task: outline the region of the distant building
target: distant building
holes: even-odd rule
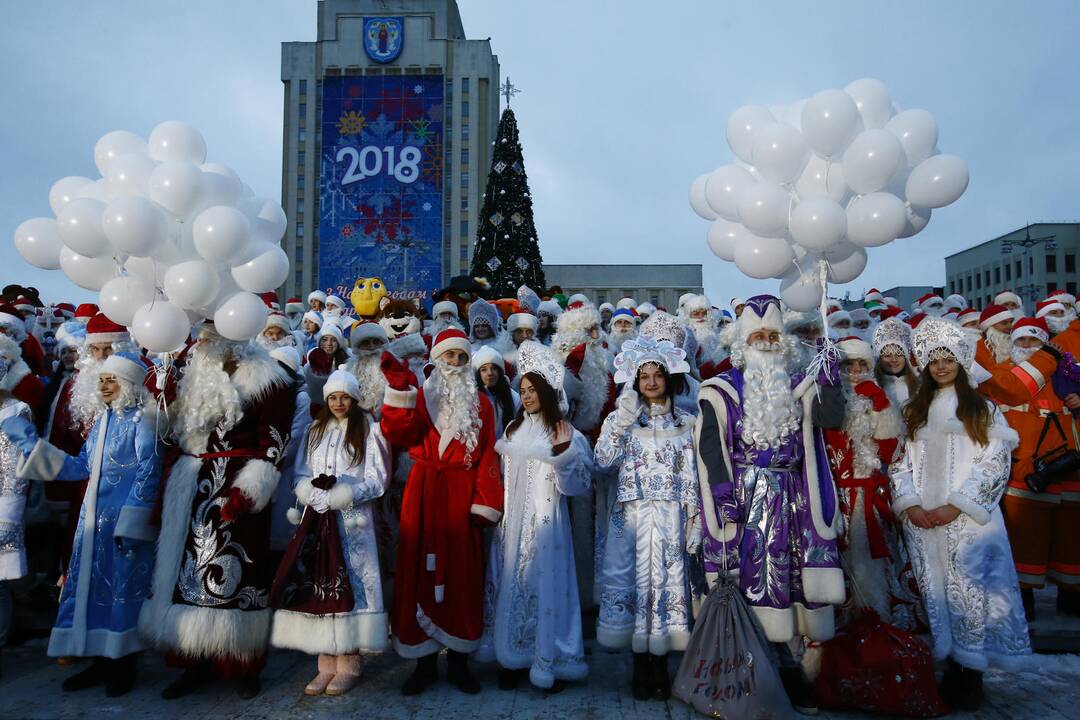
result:
[[[634,298],[638,303],[649,302],[658,307],[664,306],[674,314],[677,307],[678,299],[684,292],[703,293],[703,273],[701,264],[633,265],[560,265],[544,264],[545,279],[549,285],[559,285],[567,295],[578,293],[585,294],[598,305],[604,302],[615,303],[624,296]],[[726,299],[713,298],[713,303],[726,308]]]
[[[1053,290],[1063,289],[1072,294],[1077,294],[1077,257],[1080,253],[1080,223],[1036,223],[1013,231],[960,252],[946,257],[946,294],[957,293],[964,295],[975,308],[983,309],[1000,291],[1011,290],[1023,298],[1026,312],[1032,313],[1036,302],[1041,301]]]
[[[928,293],[942,294],[943,288],[931,286],[895,286],[887,289],[877,288],[883,296],[896,298],[901,309],[910,312],[912,304],[919,298]],[[843,304],[845,309],[849,310],[863,306],[862,297],[845,300]]]
[[[499,65],[489,40],[467,40],[456,0],[323,0],[318,3],[318,29],[316,41],[282,43],[281,78],[284,85],[282,204],[290,221],[283,243],[294,269],[284,286],[286,296],[302,295],[316,287],[347,296],[358,276],[380,276],[395,296],[430,298],[431,291],[444,286],[450,277],[467,271],[499,114]]]

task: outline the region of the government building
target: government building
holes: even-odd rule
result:
[[[664,307],[674,314],[677,308],[678,298],[685,293],[703,294],[702,264],[619,264],[615,265],[595,264],[562,265],[544,263],[545,279],[549,286],[559,285],[567,295],[582,293],[598,306],[606,301],[615,304],[622,297],[634,298],[639,303],[649,302],[658,307]],[[712,298],[713,303],[726,308],[726,298]]]
[[[290,221],[283,243],[292,263],[292,272],[284,287],[285,297],[302,296],[317,286],[347,298],[357,276],[380,276],[394,296],[427,299],[452,276],[467,272],[498,122],[499,104],[499,64],[488,39],[468,40],[455,0],[323,0],[318,3],[318,30],[315,42],[287,42],[282,45],[281,79],[284,85],[284,125],[281,203]]]

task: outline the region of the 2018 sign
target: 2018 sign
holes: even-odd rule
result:
[[[414,146],[403,147],[396,163],[395,154],[398,149],[393,146],[380,147],[368,145],[360,149],[352,146],[341,147],[336,154],[336,162],[348,161],[349,165],[341,180],[342,186],[361,181],[369,177],[377,176],[384,171],[402,183],[411,184],[419,178],[419,166],[422,156],[420,149]],[[382,159],[385,153],[386,159],[385,166]]]

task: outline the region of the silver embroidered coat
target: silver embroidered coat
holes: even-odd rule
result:
[[[907,443],[904,458],[890,467],[893,507],[898,516],[917,504],[927,511],[950,503],[962,513],[946,526],[927,529],[916,528],[904,514],[903,524],[909,551],[931,627],[935,659],[951,658],[965,667],[982,670],[989,666],[1009,666],[1011,660],[1030,653],[1029,637],[1009,542],[999,505],[1009,477],[1011,451],[1018,439],[997,408],[993,408],[989,444],[981,447],[970,440],[956,415],[957,399],[953,388],[939,389],[931,405],[927,424]]]
[[[29,481],[18,477],[17,468],[20,452],[15,443],[0,430],[0,581],[21,578],[27,574],[27,561],[25,547],[24,513],[26,506]],[[7,397],[0,406],[0,422],[20,415],[30,421],[31,416],[29,406],[13,397]]]
[[[618,476],[599,578],[601,604],[596,637],[601,644],[614,648],[632,647],[633,651],[660,654],[685,649],[691,626],[691,596],[687,568],[687,549],[700,546],[701,536],[692,415],[669,405],[641,407],[636,423],[626,430],[618,426],[614,412],[605,420],[594,451],[597,468],[617,470]]]

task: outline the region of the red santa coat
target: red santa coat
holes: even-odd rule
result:
[[[490,401],[478,394],[481,425],[477,445],[466,464],[466,447],[457,440],[443,438],[436,428],[423,390],[411,389],[403,391],[387,387],[381,419],[381,431],[391,444],[408,448],[412,464],[402,502],[395,574],[394,598],[391,613],[395,649],[402,657],[417,658],[437,652],[443,647],[465,653],[477,649],[483,629],[482,609],[484,577],[483,528],[495,525],[502,517],[503,497],[499,458],[495,451],[494,414]]]

